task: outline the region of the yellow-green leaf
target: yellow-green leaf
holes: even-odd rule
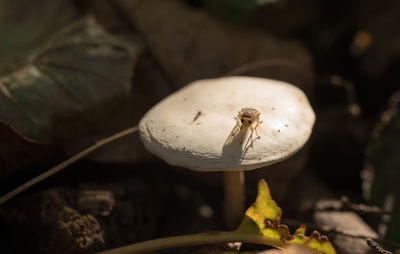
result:
[[[278,240],[285,245],[299,244],[307,247],[317,253],[330,254],[334,254],[336,253],[333,247],[326,236],[321,236],[318,232],[314,231],[311,236],[306,236],[306,226],[302,225],[297,229],[293,235],[290,234],[289,229],[286,225],[280,224],[282,213],[282,211],[272,198],[267,184],[264,180],[260,180],[258,184],[258,195],[256,201],[248,208],[242,221],[236,232],[248,234],[258,234],[275,241]],[[274,246],[278,248],[282,246]]]
[[[308,240],[306,236],[300,234],[298,235],[294,235],[292,239],[291,239],[286,243],[293,244],[305,244],[307,241]]]
[[[305,244],[307,247],[313,250],[321,253],[330,254],[336,254],[336,252],[332,245],[329,241],[327,237],[322,235],[316,231],[314,231],[308,239],[308,240]]]
[[[280,208],[272,198],[270,192],[269,188],[267,184],[264,180],[260,180],[258,184],[258,193],[256,201],[252,206],[247,209],[245,216],[237,231],[241,233],[260,234],[275,239],[280,240],[286,238],[290,235],[287,226],[283,225],[279,225],[282,213],[282,211]]]
[[[306,226],[302,224],[299,228],[297,228],[294,234],[295,235],[301,235],[299,234],[305,235],[306,233]]]
[[[237,230],[238,232],[247,233],[255,233],[260,231],[266,228],[266,220],[267,220],[273,223],[279,224],[281,219],[282,211],[280,208],[272,198],[270,192],[269,188],[266,182],[263,179],[258,182],[258,193],[256,201],[249,207],[245,213],[245,217]],[[256,227],[258,230],[255,232]]]

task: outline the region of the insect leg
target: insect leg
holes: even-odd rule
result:
[[[260,136],[257,131],[257,127],[263,122],[258,120],[257,119],[257,123],[255,127],[254,126],[255,133],[256,131],[257,139],[261,138],[260,137]]]

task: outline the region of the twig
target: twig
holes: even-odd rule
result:
[[[227,243],[232,242],[242,242],[267,245],[282,248],[286,245],[282,241],[265,237],[265,236],[253,234],[246,234],[229,231],[228,232],[218,231],[216,232],[209,232],[189,235],[177,236],[156,239],[137,243],[97,253],[98,254],[126,254],[145,253],[165,249],[177,247],[182,247],[203,245]]]
[[[317,207],[314,208],[315,211],[352,211],[362,213],[364,213],[382,215],[388,215],[396,217],[399,216],[399,215],[389,211],[385,211],[380,208],[376,206],[371,206],[363,204],[355,204],[350,201],[347,196],[343,196],[340,201],[333,201],[325,202],[323,206],[321,204]]]
[[[376,242],[372,239],[371,240],[370,238],[366,240],[368,245],[372,248],[376,250],[378,253],[383,254],[393,254],[395,253],[386,250],[382,247]]]
[[[268,67],[286,67],[291,68],[298,72],[299,74],[303,74],[304,73],[300,68],[302,67],[291,59],[279,58],[271,58],[269,59],[265,59],[251,62],[247,63],[244,64],[231,70],[224,75],[225,76],[242,75],[247,72],[250,71],[257,69]]]
[[[335,86],[340,87],[345,90],[348,111],[351,115],[356,116],[360,116],[361,112],[361,110],[359,102],[356,95],[354,85],[351,81],[346,79],[341,76],[337,75],[324,75],[317,77],[318,83],[324,83]]]
[[[39,175],[14,189],[10,192],[0,198],[0,205],[4,203],[10,199],[23,191],[53,175],[58,172],[74,163],[92,152],[105,145],[115,140],[138,131],[138,126],[134,126],[136,127],[129,128],[111,136],[101,140],[97,142],[93,145],[89,147],[68,159],[62,162],[56,166]]]

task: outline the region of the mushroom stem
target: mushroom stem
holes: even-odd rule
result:
[[[230,229],[235,229],[239,224],[242,218],[243,218],[245,201],[245,180],[243,171],[223,171],[223,177],[225,194],[224,209],[224,219],[226,226]]]

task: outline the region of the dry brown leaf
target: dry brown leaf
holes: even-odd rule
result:
[[[121,8],[135,27],[142,33],[154,56],[169,77],[175,88],[179,88],[191,81],[198,79],[218,77],[230,73],[239,66],[247,65],[251,70],[239,70],[234,74],[251,75],[279,79],[296,84],[308,94],[311,92],[313,75],[311,57],[302,45],[295,41],[278,39],[266,33],[245,27],[234,25],[218,19],[203,11],[192,8],[181,1],[171,0],[160,1],[152,0],[116,0]]]

